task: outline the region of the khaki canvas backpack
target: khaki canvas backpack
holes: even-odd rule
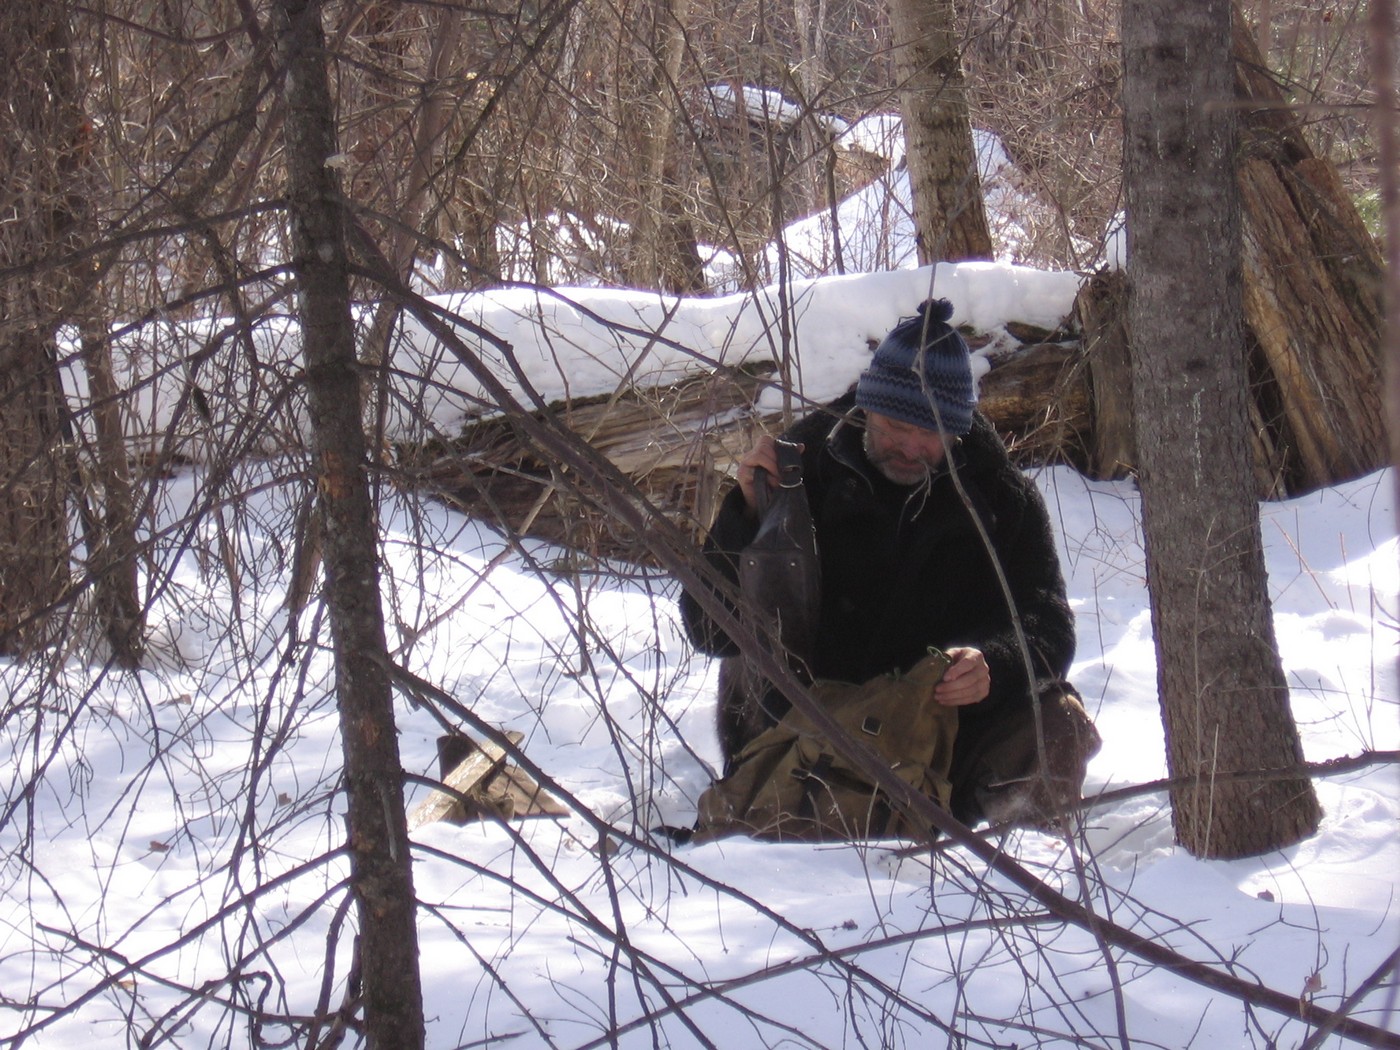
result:
[[[733,833],[773,840],[824,841],[928,836],[930,828],[912,827],[868,775],[860,771],[795,707],[739,751],[729,774],[702,793],[693,842]],[[957,711],[934,702],[933,690],[951,661],[941,651],[930,648],[928,655],[906,674],[881,676],[861,684],[819,681],[810,686],[812,695],[848,735],[867,742],[905,783],[946,809],[950,793],[949,773],[957,729]]]

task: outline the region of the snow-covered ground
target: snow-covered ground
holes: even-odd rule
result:
[[[398,493],[382,505],[389,643],[403,665],[492,725],[523,732],[525,756],[571,795],[576,815],[500,826],[427,825],[415,834],[430,1045],[586,1046],[619,1028],[621,1045],[920,1047],[948,1042],[945,1025],[992,1046],[1117,1042],[1162,1046],[1299,1045],[1309,1034],[1300,1022],[1240,1004],[1116,950],[1110,962],[1088,934],[1062,925],[961,848],[903,858],[887,846],[774,846],[736,839],[674,849],[646,835],[658,823],[686,824],[715,764],[712,666],[690,652],[677,626],[674,584],[656,573],[606,574],[539,544],[516,549],[485,525]],[[49,678],[35,667],[0,664],[5,759],[4,902],[0,907],[0,1030],[7,1037],[44,1024],[33,1045],[133,1042],[152,1029],[182,1047],[274,1041],[289,1029],[270,1020],[255,1032],[221,1001],[299,1017],[315,1012],[343,893],[338,740],[324,627],[315,611],[289,618],[290,526],[305,490],[275,460],[246,462],[232,479],[190,468],[162,485],[150,663],[134,676],[105,672],[76,652]],[[1278,990],[1336,1007],[1396,948],[1400,799],[1393,765],[1320,780],[1326,819],[1318,835],[1284,852],[1239,862],[1199,862],[1174,847],[1164,796],[1152,793],[1091,810],[1074,844],[1017,831],[1004,841],[1008,856],[1120,924]],[[1309,760],[1398,747],[1395,656],[1398,577],[1392,478],[1385,472],[1262,510],[1279,639]],[[1090,771],[1089,790],[1116,789],[1165,775],[1135,489],[1057,469],[1041,471],[1079,624],[1075,675],[1106,740]],[[928,293],[929,270],[836,280],[811,294],[822,320],[800,330],[801,375],[817,397],[841,388],[861,369],[868,343]],[[956,267],[936,280],[966,318],[993,329],[1011,302],[1052,301],[1062,278],[995,267]],[[431,703],[400,705],[403,760],[409,771],[433,772],[439,723]],[[1392,980],[1353,1011],[1368,1023],[1399,1031]],[[609,292],[589,304],[643,313],[655,299]],[[590,362],[612,351],[580,324],[568,336]],[[553,341],[561,373],[575,379],[588,372]],[[219,516],[198,510],[229,491],[242,495]],[[351,937],[342,931],[333,954],[340,981]],[[614,848],[598,853],[600,821],[613,829]],[[210,982],[205,999],[177,991]]]
[[[733,839],[677,848],[648,834],[658,823],[687,824],[716,764],[713,666],[690,651],[678,627],[673,582],[638,568],[618,573],[386,487],[379,512],[390,651],[403,666],[486,724],[523,733],[523,755],[569,798],[571,817],[460,827],[434,823],[414,833],[429,1047],[750,1047],[1109,1046],[1197,1048],[1322,1045],[1296,1016],[1255,1009],[1067,926],[962,847],[906,855],[891,845],[775,845]],[[41,1047],[306,1045],[304,1019],[340,1007],[351,945],[331,659],[320,609],[290,615],[294,522],[307,494],[302,462],[248,458],[227,474],[206,466],[192,443],[194,465],[161,482],[151,512],[151,655],[134,675],[105,669],[81,640],[46,664],[0,664],[0,1043]],[[1384,764],[1317,781],[1326,817],[1318,834],[1291,849],[1236,862],[1197,861],[1174,846],[1165,796],[1151,792],[1092,808],[1073,842],[1016,830],[1000,840],[1008,858],[1103,916],[1195,960],[1400,1035],[1394,972],[1356,1004],[1349,1002],[1399,942],[1400,774]],[[1280,645],[1308,760],[1400,748],[1396,664],[1399,576],[1393,475],[1384,472],[1261,510]],[[518,290],[440,301],[510,343],[515,364],[480,346],[517,390],[527,381],[545,397],[610,390],[633,368],[658,377],[771,352],[775,296],[672,301],[630,291]],[[1079,625],[1074,674],[1106,741],[1089,772],[1090,793],[1129,787],[1166,774],[1135,490],[1130,482],[1096,483],[1061,468],[1040,471]],[[1069,310],[1078,278],[999,264],[968,264],[805,281],[792,288],[794,383],[813,401],[839,394],[863,368],[871,344],[930,294],[952,299],[956,320],[993,334],[1009,319],[1052,327]],[[403,429],[429,424],[448,434],[480,407],[476,383],[435,344],[410,330],[401,352]],[[402,696],[398,708],[404,767],[423,774],[436,770],[435,738],[461,714],[440,698]],[[279,406],[278,369],[295,367],[291,327],[259,329],[260,404]],[[187,426],[174,415],[192,366],[145,387],[144,420],[159,435]],[[165,324],[131,334],[137,374],[191,338],[195,328]],[[240,350],[231,342],[202,359],[201,370]]]

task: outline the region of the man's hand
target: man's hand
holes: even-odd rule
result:
[[[953,661],[934,690],[934,699],[940,704],[946,706],[966,706],[985,700],[990,691],[990,671],[983,653],[974,647],[957,647],[947,649],[946,653]]]
[[[758,507],[756,491],[756,469],[760,468],[767,472],[767,484],[771,488],[776,486],[779,472],[776,441],[771,435],[763,434],[758,440],[751,450],[740,460],[738,467],[738,482],[750,512],[756,512]]]

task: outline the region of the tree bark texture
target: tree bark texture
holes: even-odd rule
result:
[[[114,374],[110,344],[102,317],[89,316],[81,334],[81,353],[90,396],[92,449],[80,477],[88,554],[88,568],[92,578],[98,618],[116,661],[125,668],[137,668],[144,650],[145,614],[139,586],[139,545],[136,533],[136,515],[122,413],[121,393]]]
[[[900,87],[907,160],[915,214],[916,235],[921,265],[940,261],[991,260],[992,244],[982,196],[961,62],[952,0],[889,0],[895,67]]]
[[[1091,400],[1091,417],[1087,474],[1098,479],[1114,479],[1128,476],[1137,462],[1136,435],[1132,412],[1133,405],[1131,363],[1126,326],[1127,280],[1122,270],[1112,270],[1093,275],[1082,288],[1075,304],[1081,323],[1082,343]]]
[[[0,330],[0,654],[16,654],[44,645],[49,639],[43,624],[68,587],[68,537],[60,391],[54,363],[52,337],[16,317],[29,306],[22,282],[6,281],[0,292],[0,307],[6,315]],[[9,253],[0,248],[0,260]]]
[[[1330,162],[1315,155],[1241,17],[1234,24],[1235,90],[1242,107],[1238,176],[1243,204],[1244,312],[1256,350],[1251,355],[1253,381],[1271,392],[1258,399],[1289,492],[1306,491],[1369,473],[1386,463],[1387,431],[1381,382],[1384,268],[1379,250]]]
[[[1383,357],[1385,362],[1387,416],[1389,424],[1391,465],[1400,468],[1400,92],[1396,79],[1396,41],[1397,17],[1395,0],[1372,0],[1370,15],[1372,58],[1382,208],[1386,247],[1385,294],[1386,320]],[[1393,490],[1400,496],[1400,469],[1394,472]]]
[[[56,344],[57,330],[72,298],[72,273],[58,262],[69,244],[75,204],[66,175],[83,146],[68,43],[67,5],[46,0],[13,0],[0,8],[0,217],[0,351],[0,652],[15,653],[42,646],[51,639],[45,622],[68,589],[70,545],[67,518],[70,472]]]
[[[368,480],[360,382],[352,325],[343,202],[328,160],[337,154],[333,104],[330,96],[320,6],[315,0],[283,0],[282,52],[287,72],[285,140],[295,270],[298,280],[315,473],[322,510],[325,589],[334,652],[348,807],[348,843],[360,921],[360,960],[366,1041],[370,1048],[422,1048],[424,1032],[416,930],[416,908],[378,575],[378,544]]]
[[[1202,786],[1171,792],[1177,840],[1197,857],[1248,856],[1294,843],[1315,831],[1321,813],[1309,778],[1251,783],[1211,783],[1211,771],[1283,768],[1303,761],[1275,640],[1259,526],[1249,434],[1241,304],[1240,218],[1235,168],[1236,138],[1229,0],[1198,0],[1163,8],[1152,0],[1128,0],[1123,9],[1125,171],[1128,211],[1132,368],[1147,566],[1169,768],[1173,776],[1203,776]]]
[[[629,276],[638,287],[654,288],[675,294],[694,294],[704,290],[703,267],[696,244],[694,227],[686,213],[686,201],[676,182],[676,116],[675,97],[686,48],[689,0],[653,0],[649,11],[648,54],[643,60],[652,64],[644,89],[632,101],[640,158],[640,177],[633,223]]]
[[[42,625],[69,588],[71,547],[67,510],[71,498],[79,508],[96,619],[118,664],[133,668],[141,655],[144,618],[138,587],[137,545],[130,476],[103,309],[97,291],[101,265],[64,258],[95,238],[94,202],[98,192],[91,137],[72,49],[69,4],[21,0],[0,11],[0,98],[0,134],[10,146],[0,161],[4,219],[0,221],[0,269],[16,268],[0,284],[0,532],[0,652],[45,644],[61,624]],[[88,379],[88,419],[74,420],[59,378],[57,332],[62,323],[77,327],[81,337],[80,358]]]

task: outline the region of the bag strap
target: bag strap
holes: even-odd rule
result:
[[[800,445],[784,438],[776,440],[779,474],[779,487],[784,488],[796,488],[803,483],[803,468]]]
[[[803,467],[800,447],[797,443],[781,438],[776,440],[778,473],[777,483],[779,488],[790,489],[800,487],[803,483]],[[756,467],[754,473],[754,492],[759,521],[766,516],[772,498],[769,485],[769,473],[765,468]]]

